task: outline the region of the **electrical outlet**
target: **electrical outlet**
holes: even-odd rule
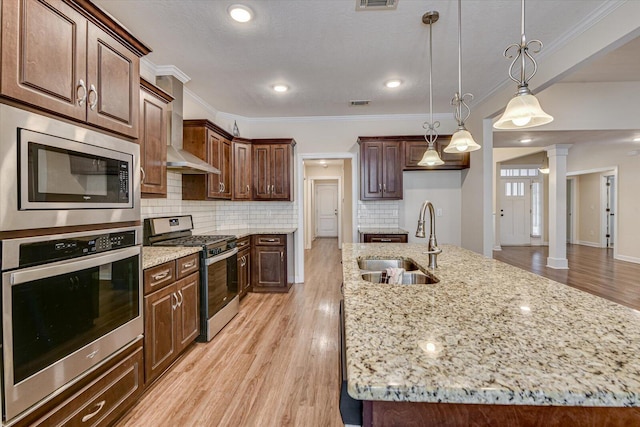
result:
[[[439,209],[436,209],[436,215],[437,217],[441,217],[443,213],[441,208],[437,208]]]

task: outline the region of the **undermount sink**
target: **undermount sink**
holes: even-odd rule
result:
[[[402,276],[401,284],[434,284],[440,281],[436,278],[427,274],[415,272],[405,272]],[[362,274],[362,279],[374,283],[386,283],[383,278],[382,282],[381,280],[382,272],[371,272]]]
[[[385,270],[388,268],[402,268],[406,271],[414,271],[419,270],[418,266],[414,263],[410,261],[401,259],[358,259],[358,265],[361,270],[376,271],[380,271]]]

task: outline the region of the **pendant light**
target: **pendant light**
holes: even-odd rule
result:
[[[537,64],[531,53],[539,53],[543,46],[541,40],[536,40],[526,41],[525,30],[525,0],[522,0],[521,24],[522,32],[520,44],[515,43],[508,46],[504,52],[504,56],[508,58],[513,58],[512,48],[517,49],[517,54],[513,60],[509,68],[509,75],[510,79],[518,83],[518,90],[516,94],[508,103],[504,113],[493,126],[497,129],[517,129],[528,128],[543,125],[553,121],[553,117],[543,111],[537,99],[532,93],[528,87],[528,83],[537,71]],[[514,67],[520,58],[521,65],[520,74],[519,78],[513,76]],[[533,70],[529,76],[526,75],[526,60],[528,59],[532,62]]]
[[[462,93],[462,66],[461,41],[462,37],[461,22],[461,0],[458,0],[458,90],[454,95],[451,104],[455,107],[454,116],[458,124],[458,128],[452,136],[449,144],[444,150],[445,153],[468,152],[477,150],[482,147],[476,143],[471,134],[465,127],[464,122],[470,115],[470,109],[468,105],[465,101],[465,97],[472,101],[473,97],[472,93]],[[463,117],[463,108],[465,109]]]
[[[428,147],[418,165],[421,166],[436,166],[444,164],[435,149],[435,142],[438,135],[436,130],[440,125],[439,121],[433,122],[433,106],[432,83],[432,24],[438,21],[439,17],[439,13],[436,11],[429,11],[424,14],[422,18],[422,23],[429,25],[429,83],[430,121],[424,123],[423,128],[427,130],[425,134],[425,140],[428,144]]]

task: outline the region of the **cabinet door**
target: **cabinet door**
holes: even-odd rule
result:
[[[231,199],[231,194],[232,190],[231,185],[231,170],[231,142],[226,139],[222,139],[220,146],[220,166],[219,168],[221,172],[220,179],[221,184],[221,188],[220,197],[226,199]]]
[[[255,252],[256,258],[255,263],[254,278],[253,282],[255,287],[260,288],[281,287],[286,286],[286,272],[283,271],[284,259],[284,247],[280,246],[266,247],[257,246]]]
[[[220,170],[221,160],[221,146],[222,142],[220,137],[208,129],[206,133],[207,137],[207,155],[208,163]],[[215,174],[207,174],[207,198],[216,198],[220,197],[222,187],[221,186],[221,175]]]
[[[243,275],[245,279],[243,284],[242,291],[245,296],[247,292],[251,291],[252,287],[251,276],[251,253],[249,249],[243,253],[244,261],[245,259],[243,267],[244,271]]]
[[[194,341],[200,332],[200,319],[199,314],[200,310],[199,303],[199,273],[194,273],[176,283],[178,303],[177,309],[178,313],[176,321],[178,345],[178,353],[186,347]]]
[[[270,163],[271,169],[271,198],[274,200],[291,200],[290,181],[290,175],[291,167],[290,160],[291,146],[288,144],[275,144],[270,147],[271,155]]]
[[[382,190],[383,198],[387,199],[402,199],[403,192],[402,167],[402,157],[401,142],[397,141],[383,143],[382,184]]]
[[[87,100],[87,121],[100,127],[120,133],[134,138],[138,138],[139,94],[139,58],[108,34],[93,24],[89,24],[87,32],[87,87],[88,91]]]
[[[139,140],[141,165],[142,170],[141,191],[144,196],[166,197],[167,191],[167,175],[166,166],[167,144],[167,127],[166,120],[167,104],[145,90],[141,90],[140,95],[140,136]]]
[[[86,36],[88,22],[83,16],[61,0],[3,0],[1,4],[2,28],[1,40],[2,70],[0,83],[2,95],[75,119],[84,121],[86,117],[86,104],[83,98],[87,93],[81,86],[86,86]]]
[[[242,143],[233,141],[233,165],[232,169],[233,179],[233,200],[251,200],[251,166],[251,148],[250,144]]]
[[[470,157],[470,153],[446,153],[442,150],[449,144],[451,136],[447,135],[441,135],[436,142],[436,149],[441,158],[446,163],[438,166],[419,166],[418,163],[422,158],[426,150],[428,145],[424,140],[408,141],[404,142],[405,147],[404,151],[405,155],[404,166],[404,170],[457,170],[469,167]]]
[[[144,339],[145,361],[145,381],[148,383],[163,372],[174,360],[178,352],[176,334],[177,299],[175,285],[170,285],[144,298],[145,308],[144,314],[145,318],[145,334]]]
[[[253,200],[268,200],[271,196],[270,188],[271,182],[271,176],[270,147],[267,145],[252,145],[253,184]]]
[[[361,200],[372,200],[383,198],[382,185],[383,145],[381,142],[365,142],[361,144]]]

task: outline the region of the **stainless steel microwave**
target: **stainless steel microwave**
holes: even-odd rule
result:
[[[140,220],[139,193],[139,148],[138,144],[6,105],[0,105],[0,194],[1,198],[0,211],[1,231],[124,222]]]

